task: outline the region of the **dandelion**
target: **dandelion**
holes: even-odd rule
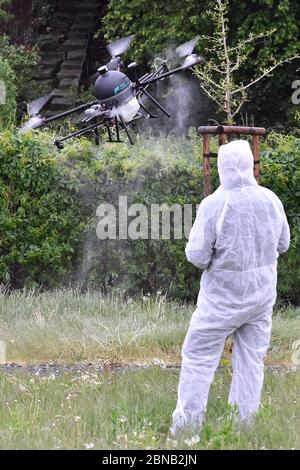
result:
[[[200,441],[200,439],[198,435],[195,435],[193,436],[189,439],[184,440],[184,443],[188,446],[190,447],[196,444]]]
[[[184,442],[186,445],[190,447],[192,444],[191,440],[189,439],[185,439]]]
[[[128,421],[128,420],[126,416],[120,416],[119,421],[122,423],[124,423]]]
[[[77,422],[81,420],[81,417],[79,416],[75,416],[74,419],[75,422]]]
[[[196,435],[192,436],[191,440],[192,444],[197,444],[200,440],[200,439],[199,435]]]
[[[84,446],[86,450],[89,450],[95,447],[95,444],[91,442],[92,443],[85,443]]]

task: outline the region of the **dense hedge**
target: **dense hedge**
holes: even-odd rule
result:
[[[96,216],[96,209],[101,202],[111,203],[117,206],[120,194],[128,197],[128,206],[133,202],[179,204],[197,204],[201,201],[202,179],[200,160],[201,150],[197,136],[191,135],[189,139],[155,139],[139,140],[135,146],[105,144],[98,148],[85,139],[72,143],[58,154],[52,144],[53,137],[48,133],[29,133],[22,136],[17,133],[7,131],[0,135],[0,280],[16,287],[39,285],[49,287],[78,282],[83,285],[89,284],[108,289],[115,285],[131,293],[167,290],[174,297],[182,299],[195,299],[199,284],[199,272],[185,261],[184,249],[186,240],[99,240],[96,235],[96,227],[99,220]],[[300,303],[299,289],[300,205],[300,139],[274,135],[263,145],[262,160],[262,182],[277,193],[286,206],[293,233],[292,247],[289,253],[280,259],[279,291],[284,298]],[[214,168],[213,177],[215,188],[217,184],[216,172]]]

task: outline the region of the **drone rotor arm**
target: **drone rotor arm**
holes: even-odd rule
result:
[[[102,122],[104,121],[99,121],[101,122],[98,122],[85,128],[73,133],[71,133],[59,139],[56,139],[54,143],[58,148],[63,148],[62,145],[65,141],[73,138],[77,138],[80,137],[85,134],[96,130],[105,123]]]
[[[92,101],[94,102],[87,103],[71,109],[53,116],[48,118],[44,119],[44,123],[46,124],[63,118],[75,113],[82,111],[83,111],[94,105],[98,104],[98,102],[96,101]]]

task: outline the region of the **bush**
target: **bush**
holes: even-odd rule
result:
[[[300,303],[300,291],[299,287],[300,283],[300,138],[271,133],[262,147],[262,184],[272,190],[279,196],[283,203],[286,211],[292,234],[291,245],[289,251],[279,258],[279,275],[278,286],[281,297],[289,300],[298,304]]]
[[[0,37],[0,57],[6,60],[13,72],[13,74],[10,79],[11,83],[13,81],[15,86],[16,94],[19,99],[31,99],[34,95],[35,92],[34,87],[31,81],[32,80],[39,61],[39,55],[37,47],[33,46],[15,45],[10,42],[9,37],[4,35]]]
[[[51,287],[78,282],[82,285],[100,286],[104,291],[115,287],[127,290],[131,295],[141,292],[168,291],[173,298],[195,300],[199,286],[199,271],[186,261],[184,251],[186,240],[99,240],[96,235],[96,227],[99,219],[96,215],[96,210],[100,203],[110,203],[117,207],[120,194],[127,196],[129,204],[142,202],[148,206],[152,203],[160,204],[187,203],[196,206],[201,200],[202,188],[201,149],[198,138],[192,132],[189,139],[159,138],[138,139],[135,146],[112,144],[103,144],[99,149],[84,139],[69,144],[59,154],[52,145],[52,136],[48,133],[29,133],[20,135],[7,131],[0,136],[0,209],[3,216],[0,223],[0,249],[1,253],[0,270],[1,281],[10,283],[13,288],[36,284]],[[279,259],[279,292],[282,298],[300,303],[299,285],[300,277],[299,263],[300,205],[299,197],[300,139],[271,135],[262,146],[262,182],[271,189],[284,201],[292,231],[292,242],[290,252]],[[217,186],[216,161],[213,165],[213,186]]]
[[[7,60],[3,58],[0,53],[0,130],[14,123],[16,111],[16,94],[15,77],[14,73],[9,64]]]
[[[75,166],[64,156],[58,156],[48,135],[27,133],[21,136],[18,132],[6,131],[0,135],[0,209],[1,213],[0,232],[0,250],[1,254],[0,263],[1,280],[10,282],[13,287],[38,284],[50,287],[66,281],[75,266],[76,258],[74,253],[78,248],[85,226],[83,222],[82,205],[77,195],[81,185],[81,165],[79,156]]]

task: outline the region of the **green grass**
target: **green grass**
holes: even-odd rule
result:
[[[35,363],[46,361],[59,361],[63,363],[74,363],[79,361],[139,363],[152,364],[149,368],[132,371],[96,373],[92,371],[45,377],[23,373],[14,374],[0,373],[0,449],[83,449],[89,447],[100,449],[180,449],[189,448],[191,443],[176,442],[169,437],[172,412],[175,406],[179,371],[153,366],[155,362],[179,363],[181,346],[194,306],[168,302],[161,296],[136,300],[126,298],[115,294],[105,298],[98,292],[81,293],[75,290],[42,293],[34,292],[18,292],[8,295],[3,291],[0,295],[0,339],[8,344],[8,360]],[[277,369],[267,368],[261,407],[254,427],[247,431],[237,431],[231,420],[227,402],[231,373],[227,366],[231,356],[226,349],[222,362],[225,367],[216,376],[211,392],[206,420],[198,443],[191,448],[210,449],[300,449],[300,371],[281,367]],[[300,339],[300,309],[286,308],[276,311],[274,316],[272,341],[266,365],[291,365],[293,341]]]
[[[13,376],[2,374],[0,378],[0,449],[58,449],[83,449],[90,444],[97,449],[154,449],[189,448],[188,444],[173,441],[169,436],[171,414],[175,406],[178,373],[162,370],[158,367],[122,374],[107,374],[103,376],[88,374],[47,379],[25,375]],[[200,442],[192,448],[221,449],[259,449],[300,448],[300,398],[299,394],[300,376],[292,372],[275,374],[267,372],[261,409],[254,427],[251,431],[236,431],[230,418],[226,404],[230,374],[229,370],[224,370],[221,374],[217,374],[211,393],[206,422],[200,437]]]

